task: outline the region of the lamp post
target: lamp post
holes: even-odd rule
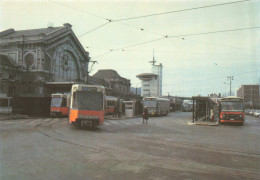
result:
[[[227,83],[224,82],[224,84],[229,84],[230,88],[230,97],[231,95],[231,88],[232,80],[234,80],[234,76],[228,76],[227,79],[229,82]]]

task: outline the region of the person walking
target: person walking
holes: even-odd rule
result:
[[[149,117],[148,116],[148,111],[146,107],[144,107],[143,116],[143,124],[146,120],[146,124],[147,122]]]
[[[118,109],[116,105],[114,108],[113,117],[117,117],[118,113]]]

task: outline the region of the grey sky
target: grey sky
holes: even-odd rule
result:
[[[152,60],[154,48],[156,62],[163,64],[163,94],[169,93],[175,95],[189,96],[199,94],[206,95],[213,92],[228,92],[230,87],[222,82],[227,82],[227,76],[234,75],[234,80],[232,86],[235,91],[242,84],[259,83],[259,75],[260,39],[260,28],[238,31],[192,36],[182,36],[174,38],[169,38],[128,48],[124,47],[160,38],[167,35],[181,35],[255,27],[260,27],[260,0],[255,0],[239,3],[174,13],[118,22],[112,22],[79,38],[83,46],[90,54],[92,60],[96,60],[100,63],[95,65],[91,75],[99,69],[105,69],[109,68],[117,70],[120,75],[131,80],[133,88],[141,85],[135,75],[151,71],[151,65],[147,62]],[[178,10],[236,1],[239,0],[223,1],[216,0],[206,1],[182,1],[178,0],[156,1],[139,0],[135,1],[64,1],[52,0],[20,1],[0,0],[0,31],[12,28],[16,30],[43,28],[50,22],[59,27],[64,23],[70,23],[75,34],[79,36],[107,22],[105,19],[117,19]],[[125,51],[109,51],[123,47]]]

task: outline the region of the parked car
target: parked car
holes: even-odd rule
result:
[[[256,110],[254,114],[255,117],[260,117],[260,110]]]
[[[246,109],[245,112],[246,115],[249,115],[250,111],[250,109]]]
[[[255,109],[251,109],[249,113],[249,115],[253,116],[255,111]]]

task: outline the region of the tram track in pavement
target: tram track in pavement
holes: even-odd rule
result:
[[[167,161],[170,166],[171,162],[170,161],[178,162],[179,163],[184,165],[182,166],[191,166],[191,168],[197,164],[199,165],[206,166],[203,168],[198,168],[203,171],[201,172],[206,172],[204,171],[220,174],[226,174],[230,175],[232,170],[234,176],[238,173],[245,173],[241,176],[247,177],[247,178],[252,176],[254,178],[256,174],[256,176],[260,175],[258,171],[254,171],[248,170],[229,167],[224,167],[219,165],[215,165],[203,163],[203,164],[186,160],[180,160],[176,158],[162,156],[157,154],[147,153],[131,150],[132,149],[117,146],[111,145],[104,143],[103,144],[95,142],[95,145],[98,147],[93,147],[81,144],[76,142],[72,142],[73,140],[64,134],[56,131],[53,129],[53,125],[63,121],[59,121],[57,122],[53,122],[51,123],[47,126],[45,126],[55,133],[59,135],[63,136],[63,138],[57,137],[54,136],[45,132],[41,129],[40,128],[47,122],[43,122],[36,125],[35,128],[39,133],[49,138],[51,138],[57,141],[65,143],[72,145],[81,147],[95,153],[103,153],[109,155],[110,157],[114,157],[113,160],[119,161],[116,157],[120,152],[127,153],[129,153],[129,158],[132,154],[142,157],[146,157],[148,161],[149,160],[155,160],[155,161],[159,159],[165,161]],[[83,139],[88,140],[90,141],[88,142],[93,142],[93,139],[89,137]],[[211,170],[208,169],[210,166]],[[93,143],[89,143],[92,145],[93,145]],[[220,169],[218,170],[216,172],[216,169]],[[107,150],[109,149],[110,151]]]
[[[153,143],[157,142],[160,145],[174,145],[169,142],[171,142],[177,145],[180,145],[188,147],[205,151],[206,150],[212,152],[221,152],[230,154],[233,153],[237,155],[239,155],[251,157],[255,157],[259,158],[260,157],[260,153],[247,152],[243,151],[226,148],[224,148],[216,146],[212,146],[200,144],[190,143],[181,141],[177,141],[170,139],[166,140],[162,139],[155,139],[151,140],[145,139],[142,136],[142,140],[148,142]],[[153,126],[156,125],[157,125],[162,121],[157,121],[159,122],[154,122],[148,123]],[[109,132],[113,133],[114,132],[113,130],[101,129],[102,131]],[[163,127],[161,124],[160,128],[162,128],[173,129],[168,127]],[[163,125],[167,125],[169,124],[165,124]],[[119,131],[114,131],[116,132],[118,132]],[[140,137],[139,138],[140,140]]]

